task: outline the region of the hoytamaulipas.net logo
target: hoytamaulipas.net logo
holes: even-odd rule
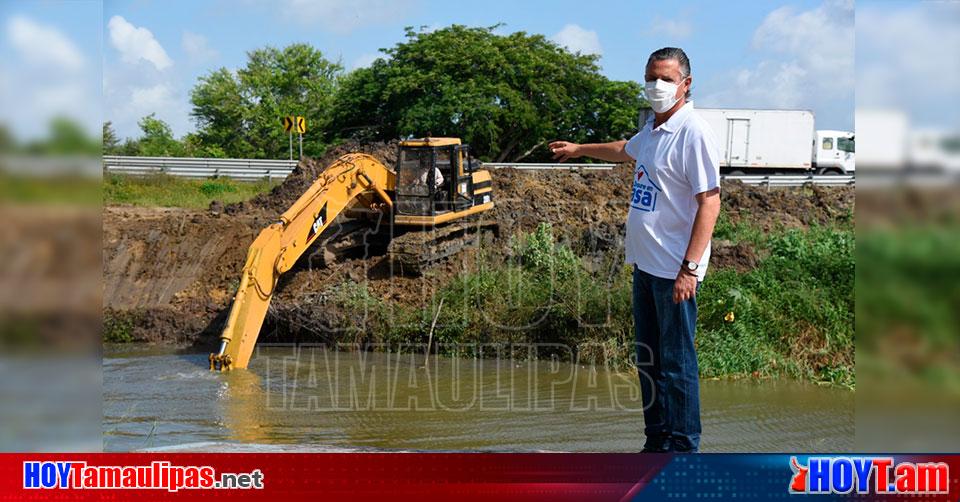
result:
[[[906,461],[895,463],[893,457],[809,457],[803,465],[795,457],[791,457],[790,464],[793,474],[789,486],[790,493],[801,494],[846,494],[850,493],[865,494],[947,494],[949,489],[949,465],[942,462],[930,462],[920,463]]]
[[[160,489],[174,492],[184,489],[263,489],[264,481],[263,473],[258,469],[244,473],[218,473],[212,466],[178,466],[165,461],[155,461],[147,465],[128,466],[90,465],[81,461],[24,461],[23,466],[24,471],[23,484],[24,489]]]

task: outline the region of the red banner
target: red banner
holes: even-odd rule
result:
[[[296,454],[135,453],[124,454],[0,454],[0,500],[61,500],[198,499],[212,496],[291,502],[298,500],[367,500],[371,499],[410,500],[454,499],[537,500],[648,500],[708,498],[713,500],[794,498],[818,493],[818,499],[863,498],[878,500],[957,500],[960,493],[960,456],[934,455],[895,456],[744,454],[655,455],[647,454],[594,454],[396,453]]]
[[[132,497],[194,499],[221,496],[283,501],[327,499],[429,499],[566,500],[617,500],[642,488],[671,458],[666,455],[595,454],[429,454],[355,453],[351,454],[101,454],[57,455],[9,454],[0,456],[0,491],[4,500],[48,499],[53,495],[59,500],[106,499],[128,499]]]

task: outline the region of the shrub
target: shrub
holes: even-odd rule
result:
[[[104,317],[103,334],[103,341],[109,343],[128,343],[134,341],[133,331],[135,322],[129,315],[115,315],[111,314]]]

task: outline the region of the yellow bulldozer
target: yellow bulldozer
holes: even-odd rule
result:
[[[493,208],[492,180],[489,171],[478,169],[466,146],[457,138],[423,138],[400,141],[396,165],[391,169],[370,155],[355,152],[340,157],[323,171],[315,182],[279,217],[279,221],[262,230],[249,249],[236,294],[222,335],[219,351],[209,355],[210,369],[221,371],[247,367],[280,276],[292,268],[301,256],[316,243],[323,248],[319,254],[327,260],[371,236],[370,222],[376,221],[376,236],[385,237],[388,257],[400,273],[419,273],[425,268],[496,232],[495,223],[484,221],[479,215]],[[365,228],[362,239],[350,239],[357,232],[338,232],[326,242],[318,242],[318,238],[341,215],[349,219],[351,229]]]

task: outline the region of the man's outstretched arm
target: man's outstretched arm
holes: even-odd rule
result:
[[[563,162],[569,159],[583,157],[590,157],[610,162],[625,162],[635,160],[625,152],[626,140],[621,140],[607,143],[578,144],[565,141],[556,141],[549,144],[549,147],[554,155],[553,159]]]

